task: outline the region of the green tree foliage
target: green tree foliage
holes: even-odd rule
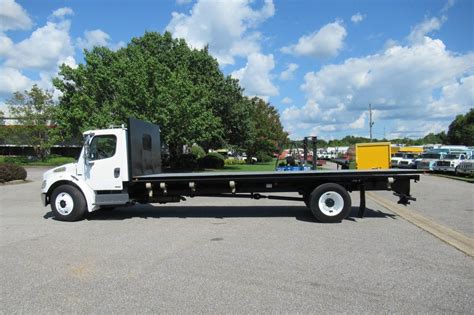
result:
[[[247,162],[251,163],[251,157],[262,157],[263,155],[270,156],[279,151],[288,141],[288,134],[284,131],[280,121],[278,111],[271,105],[260,98],[254,97],[248,103],[251,115],[251,123],[248,137],[244,145],[247,156]]]
[[[437,134],[431,133],[420,139],[421,144],[442,144],[447,143],[447,137],[445,132],[443,131]]]
[[[458,115],[450,125],[448,129],[447,140],[449,144],[458,145],[463,145],[474,146],[474,110],[472,107],[469,112],[464,115]]]
[[[173,39],[169,33],[161,34],[154,32],[147,32],[141,37],[133,38],[127,46],[117,51],[112,51],[105,47],[96,47],[89,51],[84,51],[85,63],[73,69],[64,64],[61,68],[60,76],[52,82],[63,93],[57,114],[57,124],[65,137],[92,128],[103,128],[113,124],[122,124],[130,116],[149,121],[160,125],[163,139],[168,145],[172,156],[180,155],[182,146],[196,143],[207,149],[228,143],[239,145],[246,139],[250,122],[248,110],[238,82],[230,77],[225,77],[218,67],[218,63],[208,52],[207,48],[201,50],[191,49],[184,40]]]
[[[4,115],[3,111],[0,110],[0,125],[5,125]]]
[[[18,92],[14,93],[13,98],[7,101],[12,118],[15,118],[20,126],[13,129],[9,127],[9,130],[13,130],[22,135],[19,144],[30,145],[33,147],[38,158],[43,159],[49,155],[50,149],[54,142],[52,135],[51,123],[52,123],[55,107],[52,93],[41,89],[35,84],[30,91]]]

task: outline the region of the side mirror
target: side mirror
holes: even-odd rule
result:
[[[90,160],[90,144],[93,138],[94,134],[87,134],[84,138],[84,161],[86,165],[88,165],[92,164]]]

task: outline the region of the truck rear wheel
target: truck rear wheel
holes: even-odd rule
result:
[[[327,183],[321,185],[314,189],[310,196],[310,209],[317,220],[323,223],[334,223],[339,222],[348,216],[351,210],[351,199],[349,194],[345,188],[338,184],[332,183]]]
[[[55,188],[51,196],[51,208],[55,219],[62,221],[75,221],[79,220],[83,218],[86,212],[86,201],[80,190],[73,186],[69,185],[62,185]]]

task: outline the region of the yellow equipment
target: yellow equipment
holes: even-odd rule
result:
[[[417,147],[412,146],[408,147],[401,147],[399,148],[399,152],[414,153],[420,154],[421,153],[424,151],[423,147]]]
[[[390,169],[391,151],[391,142],[375,142],[373,143],[360,143],[356,144],[356,169]]]

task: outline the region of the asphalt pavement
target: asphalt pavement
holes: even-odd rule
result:
[[[85,220],[73,223],[60,222],[53,219],[50,209],[40,206],[40,174],[45,169],[29,169],[30,183],[0,186],[0,276],[1,290],[0,313],[293,313],[393,313],[471,313],[474,308],[474,259],[461,252],[369,200],[367,216],[362,219],[357,218],[358,194],[352,194],[354,207],[351,216],[339,224],[318,224],[303,203],[272,200],[252,200],[213,198],[194,198],[182,203],[156,206],[137,206],[93,213]],[[427,186],[439,187],[435,201],[425,201],[428,197],[423,184],[424,178],[412,189],[418,200],[408,207],[432,216],[466,234],[472,233],[472,199],[462,198],[453,202],[459,188],[453,180],[437,178],[426,179]]]

